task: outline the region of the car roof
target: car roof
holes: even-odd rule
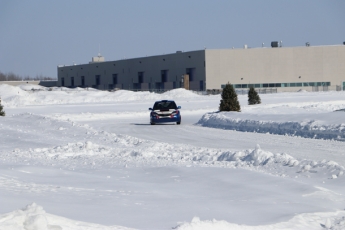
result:
[[[159,101],[157,101],[154,103],[161,102],[174,102],[174,100],[163,100]]]

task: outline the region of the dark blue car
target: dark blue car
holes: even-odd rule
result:
[[[156,101],[153,107],[148,109],[151,110],[150,117],[150,124],[153,125],[157,123],[176,122],[178,126],[181,122],[181,115],[179,109],[181,109],[181,107],[180,106],[176,106],[175,102],[171,100],[164,100],[160,101]]]

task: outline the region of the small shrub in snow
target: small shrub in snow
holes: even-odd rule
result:
[[[1,97],[0,99],[0,116],[5,116],[5,111],[3,110],[3,106],[1,104]]]
[[[233,86],[229,83],[228,82],[222,92],[221,96],[222,98],[219,108],[220,111],[236,111],[240,112],[241,108],[238,100],[236,91],[235,91]]]
[[[253,87],[250,87],[250,90],[248,92],[248,105],[261,104],[261,100],[260,97],[256,91]]]

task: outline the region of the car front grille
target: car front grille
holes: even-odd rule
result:
[[[167,114],[157,114],[161,117],[170,117],[171,113]]]

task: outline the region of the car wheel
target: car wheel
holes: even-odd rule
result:
[[[155,125],[155,123],[151,122],[150,123],[151,125]]]
[[[181,121],[177,122],[176,121],[177,125],[180,125]]]

